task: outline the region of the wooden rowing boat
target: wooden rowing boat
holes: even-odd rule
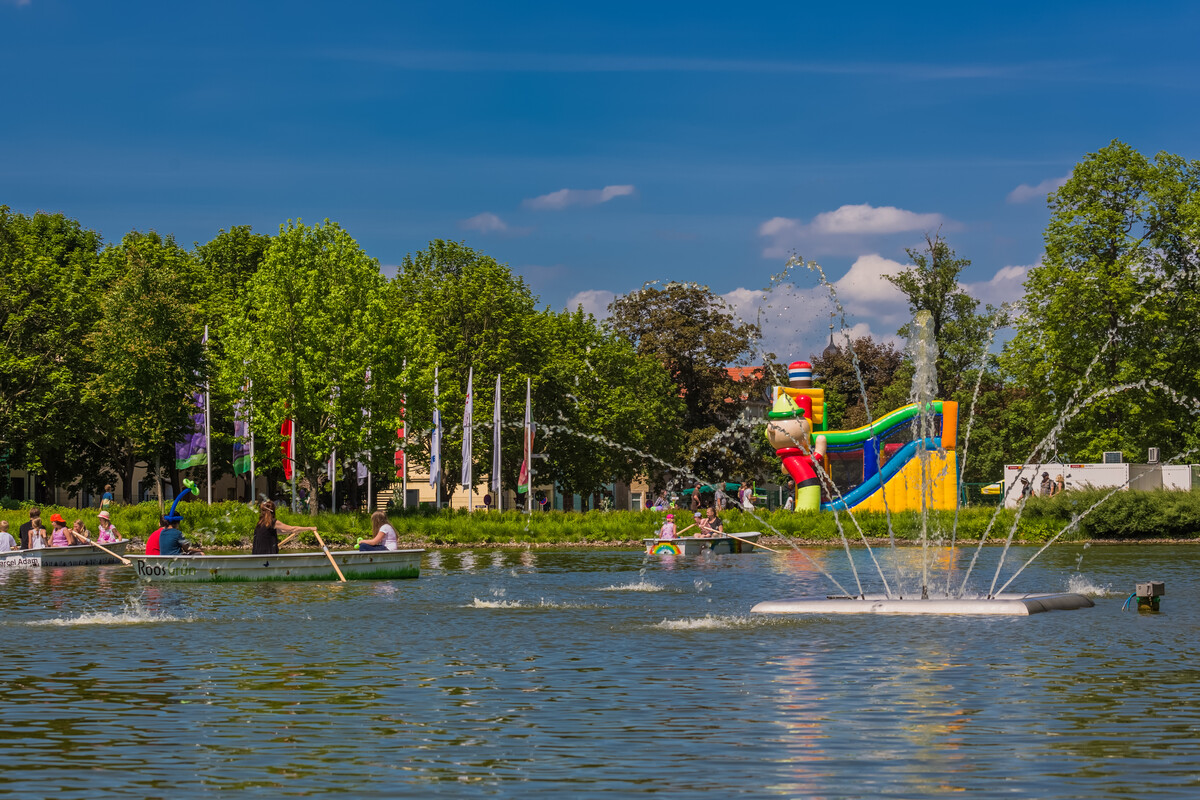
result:
[[[148,582],[230,582],[273,581],[316,581],[339,580],[326,552],[264,555],[237,554],[233,555],[129,556],[139,577]],[[348,580],[416,578],[419,574],[422,549],[391,551],[331,551],[331,555]]]
[[[119,559],[90,544],[48,548],[17,550],[0,553],[0,568],[13,567],[62,567],[116,564],[120,563]],[[124,555],[129,539],[124,539],[104,544],[107,549],[118,555]]]
[[[702,537],[680,537],[672,539],[651,538],[642,540],[647,554],[657,555],[698,555],[702,553],[723,554],[749,553],[757,549],[754,544],[761,534],[757,532],[737,533],[737,538],[726,536]]]

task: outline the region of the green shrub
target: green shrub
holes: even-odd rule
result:
[[[392,511],[388,516],[404,542],[429,545],[632,543],[653,535],[665,518],[664,512],[645,511],[537,512],[528,516],[518,511],[486,513],[422,508]],[[1058,540],[1192,539],[1200,535],[1200,492],[1138,492],[1116,492]],[[730,533],[757,531],[767,535],[781,534],[815,542],[839,542],[838,521],[852,544],[861,542],[859,527],[870,540],[886,540],[889,535],[887,514],[863,511],[854,515],[858,528],[847,513],[760,511],[754,516],[732,509],[721,516]],[[185,531],[193,541],[208,547],[245,547],[250,543],[257,516],[255,509],[237,502],[214,503],[188,502],[180,505]],[[1079,490],[1050,498],[1032,498],[1021,515],[1015,542],[1038,543],[1048,541],[1108,493],[1100,490]],[[1007,539],[1015,518],[1014,510],[971,507],[959,510],[956,528],[954,511],[936,511],[929,514],[928,529],[931,541],[948,542],[955,529],[958,542],[977,542],[996,515],[986,541],[1000,544]],[[315,519],[280,508],[279,517],[285,523],[303,526],[316,525],[327,544],[345,547],[370,534],[370,517],[364,513],[319,513]],[[142,541],[159,525],[157,504],[147,503],[133,506],[113,506],[113,521],[124,535]],[[891,529],[898,542],[920,541],[922,518],[918,512],[899,512],[891,514]],[[48,528],[51,513],[61,513],[69,523],[79,517],[93,533],[97,530],[97,510],[42,506],[42,517]],[[0,518],[9,520],[11,533],[28,520],[27,503],[21,508],[0,509]],[[678,511],[680,529],[690,524],[689,513]],[[301,543],[316,544],[311,534],[302,534]]]

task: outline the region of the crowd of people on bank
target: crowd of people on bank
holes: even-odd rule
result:
[[[1051,497],[1065,491],[1065,483],[1064,476],[1060,473],[1052,480],[1048,472],[1043,472],[1040,481],[1037,492],[1037,496],[1047,497]],[[1022,497],[1026,497],[1033,496],[1034,492],[1033,486],[1029,479],[1021,476],[1021,493]]]
[[[30,521],[19,526],[19,539],[11,536],[8,520],[0,520],[0,552],[10,552],[18,549],[27,550],[90,544],[94,541],[103,544],[120,540],[120,534],[115,527],[107,510],[99,511],[98,534],[94,540],[81,519],[76,519],[69,529],[64,517],[56,512],[50,516],[50,530],[44,527],[39,508],[34,507],[29,510]]]

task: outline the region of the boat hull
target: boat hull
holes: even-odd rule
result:
[[[121,563],[119,559],[92,545],[76,545],[72,546],[22,550],[0,553],[0,568],[15,567],[64,567],[104,565]],[[119,555],[123,555],[130,540],[121,540],[105,544],[106,548]]]
[[[138,576],[148,582],[248,582],[271,581],[337,581],[338,577],[324,552],[311,553],[286,553],[270,555],[211,555],[157,556],[135,555],[129,557]],[[332,555],[347,580],[376,580],[418,578],[422,549],[392,551],[333,551]]]
[[[730,537],[681,537],[673,539],[643,539],[645,553],[653,555],[699,555],[703,553],[722,554],[733,554],[753,552],[757,549],[754,544],[761,534],[757,532],[739,533],[737,539]]]

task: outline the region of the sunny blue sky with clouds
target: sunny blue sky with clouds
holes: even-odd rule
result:
[[[761,304],[771,329],[768,341],[781,356],[806,355],[827,335],[829,300],[807,272],[763,303],[762,290],[792,252],[818,260],[836,283],[857,330],[890,336],[903,320],[903,304],[879,275],[899,268],[926,232],[939,229],[973,265],[965,278],[976,295],[993,302],[1017,297],[1025,269],[1040,257],[1046,195],[1082,156],[1119,137],[1148,154],[1163,150],[1200,158],[1200,6],[1194,3],[812,4],[653,3],[555,4],[271,3],[90,3],[59,0],[0,0],[0,63],[8,80],[0,136],[0,202],[20,211],[62,211],[114,241],[130,229],[156,229],[189,244],[241,223],[271,233],[286,219],[337,220],[387,267],[434,238],[459,238],[509,264],[552,307],[578,302],[600,311],[608,299],[656,278],[706,282],[751,317]]]

